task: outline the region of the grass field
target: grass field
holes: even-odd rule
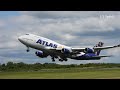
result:
[[[76,68],[70,68],[66,69],[44,69],[39,71],[21,72],[0,72],[0,79],[120,79],[120,68],[110,68],[104,69],[106,68],[100,69],[94,69],[90,68],[92,69],[88,68],[90,69],[86,68],[84,69]]]

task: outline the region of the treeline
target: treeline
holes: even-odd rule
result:
[[[42,69],[52,69],[67,68],[84,68],[88,67],[97,68],[109,68],[120,67],[120,64],[110,63],[92,63],[84,64],[76,65],[78,64],[65,65],[61,65],[53,63],[45,63],[43,64],[39,63],[31,64],[27,64],[22,62],[18,63],[9,62],[6,64],[0,64],[0,71],[38,71]]]

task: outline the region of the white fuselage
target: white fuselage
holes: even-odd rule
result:
[[[19,41],[28,47],[35,48],[33,49],[41,50],[45,52],[53,54],[58,52],[54,52],[50,50],[48,49],[50,48],[54,48],[52,49],[59,48],[57,49],[68,48],[72,48],[58,43],[49,39],[39,36],[32,34],[25,34],[27,35],[20,36],[18,39]]]
[[[61,61],[67,61],[67,58],[69,58],[77,60],[98,60],[102,58],[103,57],[109,57],[107,56],[99,56],[101,49],[102,50],[112,48],[120,47],[120,44],[115,46],[109,46],[103,47],[102,48],[103,44],[104,43],[100,42],[97,44],[98,46],[91,49],[92,48],[74,48],[64,45],[58,43],[49,39],[39,36],[32,34],[25,34],[27,35],[23,35],[18,38],[18,40],[26,46],[27,46],[27,52],[29,51],[29,47],[42,51],[43,52],[36,52],[35,54],[40,57],[45,57],[50,55],[51,56],[53,61],[54,61],[54,58],[58,58]],[[99,53],[99,54],[94,53],[96,52]]]
[[[69,58],[77,60],[99,60],[103,57],[110,57],[108,56],[104,56],[106,55],[99,56],[101,50],[112,48],[120,47],[120,43],[119,45],[111,46],[102,47],[103,45],[102,41],[101,43],[100,41],[95,47],[91,48],[74,48],[64,45],[58,43],[49,39],[39,36],[32,34],[25,34],[27,35],[23,35],[18,38],[19,41],[24,44],[27,48],[27,52],[29,52],[29,47],[39,50],[41,51],[38,52],[37,50],[35,54],[40,57],[42,57],[40,58],[46,57],[50,55],[51,56],[53,61],[54,61],[54,58],[58,58],[60,62],[61,61],[67,61],[67,58]]]

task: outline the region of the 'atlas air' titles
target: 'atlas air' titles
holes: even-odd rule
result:
[[[57,48],[57,45],[52,43],[48,43],[47,41],[44,41],[40,39],[35,43],[38,43],[42,45],[49,46],[55,48]]]

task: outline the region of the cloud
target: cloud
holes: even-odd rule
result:
[[[58,36],[58,33],[64,34],[62,33],[77,34],[82,34],[90,32],[96,33],[109,32],[107,31],[114,32],[114,30],[118,29],[119,31],[119,17],[120,17],[119,15],[115,15],[114,17],[105,18],[101,19],[98,15],[98,17],[89,16],[92,14],[86,14],[89,15],[88,17],[84,18],[80,17],[82,18],[75,17],[74,16],[73,14],[70,15],[74,17],[74,18],[69,17],[69,16],[65,18],[51,18],[53,17],[46,18],[42,19],[44,18],[39,18],[36,16],[47,16],[40,13],[43,13],[42,11],[40,12],[32,12],[22,13],[26,15],[20,15],[22,16],[15,18],[17,19],[17,23],[19,23],[19,25],[23,25],[19,27],[23,28],[21,29],[25,28],[25,31],[33,31],[33,29],[37,31],[37,32],[42,31],[41,34],[47,34],[47,32],[51,33],[55,31],[58,31],[56,32]],[[52,16],[58,16],[56,14],[57,14],[62,13],[64,17],[64,12],[62,12],[58,11],[58,12],[44,12],[44,14],[47,14],[48,16],[52,14],[54,15]],[[65,12],[66,13],[65,15],[66,17],[69,13],[73,13],[75,12]],[[79,16],[79,14],[79,13],[83,13],[82,12],[77,12],[78,14],[74,13]],[[85,12],[88,13],[92,13],[92,12]],[[98,12],[94,12],[93,13],[97,13]],[[55,14],[53,13],[57,13]],[[113,22],[114,20],[114,24]]]
[[[119,41],[120,35],[119,37],[120,29],[120,12],[114,11],[104,12],[106,11],[20,11],[17,13],[21,13],[17,16],[10,17],[6,20],[2,19],[1,21],[0,19],[0,29],[1,27],[0,34],[1,32],[0,38],[2,38],[0,41],[0,48],[8,48],[21,49],[25,49],[25,45],[24,47],[18,40],[18,37],[27,33],[31,33],[39,35],[53,40],[59,43],[75,47],[91,46],[92,47],[97,43],[100,41],[102,41],[106,44],[104,45],[112,45],[120,43]],[[89,61],[75,61],[75,63],[87,62]],[[70,59],[70,62],[68,61],[69,64],[71,61]],[[105,54],[109,54],[108,52]],[[118,52],[117,53],[120,51],[118,50],[117,49]]]
[[[4,27],[5,26],[5,22],[1,20],[0,21],[0,28]]]
[[[103,18],[103,15],[119,15],[120,13],[119,11],[20,11],[21,14],[32,16],[43,19],[46,18],[79,18],[94,17],[98,17],[102,16]]]

